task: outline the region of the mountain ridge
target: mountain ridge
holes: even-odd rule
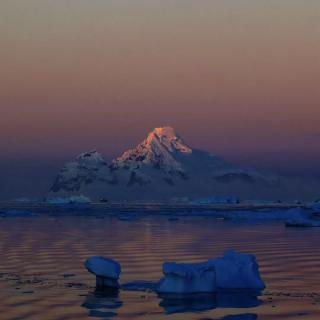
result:
[[[278,178],[274,175],[266,174],[250,168],[245,168],[229,163],[222,158],[204,151],[191,148],[171,127],[157,127],[147,135],[145,139],[135,147],[126,151],[109,164],[100,153],[94,150],[80,154],[75,160],[66,164],[59,173],[50,191],[55,194],[84,194],[94,198],[103,197],[126,200],[135,198],[140,199],[167,199],[178,196],[214,195],[221,192],[225,193],[229,191],[237,192],[235,186],[241,189],[241,185],[254,189],[258,187],[271,188],[277,184]]]

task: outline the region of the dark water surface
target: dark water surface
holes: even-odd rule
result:
[[[248,320],[261,319],[320,319],[320,229],[287,229],[280,223],[265,223],[261,224],[220,221],[209,218],[184,217],[170,222],[167,217],[154,216],[131,221],[120,220],[115,217],[100,218],[88,217],[50,217],[6,218],[0,219],[0,319],[31,319],[38,320],[64,319],[200,319]],[[95,278],[83,268],[83,263],[86,258],[93,255],[101,255],[118,260],[122,266],[121,283],[136,280],[157,280],[162,276],[161,268],[163,261],[197,262],[220,255],[226,249],[233,249],[256,254],[267,288],[258,299],[244,296],[227,297],[215,296],[192,297],[182,300],[166,301],[152,292],[135,292],[123,291],[113,295],[94,293]]]

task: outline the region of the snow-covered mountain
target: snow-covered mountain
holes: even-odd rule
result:
[[[109,164],[104,159],[102,155],[95,151],[84,153],[77,157],[75,161],[66,164],[57,177],[51,189],[51,193],[58,195],[84,194],[94,198],[105,198],[117,200],[168,199],[176,197],[190,197],[231,194],[238,195],[250,194],[254,197],[260,190],[265,192],[277,188],[278,180],[276,176],[259,172],[255,170],[230,164],[220,157],[199,150],[193,149],[170,127],[156,128],[136,147],[125,152]]]

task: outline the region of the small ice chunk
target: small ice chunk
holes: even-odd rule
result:
[[[216,278],[216,285],[218,289],[243,289],[262,290],[266,287],[260,276],[259,272],[259,268],[254,255],[242,253],[238,253],[230,250],[224,252],[224,256],[220,258],[209,260],[209,264],[213,264],[215,266]]]
[[[118,288],[120,287],[118,281],[121,271],[121,267],[119,263],[111,259],[98,256],[94,256],[86,260],[85,265],[88,271],[96,275],[96,287],[109,287]]]

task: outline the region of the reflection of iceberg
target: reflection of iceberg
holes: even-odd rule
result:
[[[255,307],[261,304],[261,302],[258,298],[261,292],[247,291],[239,291],[235,292],[225,292],[214,294],[160,294],[161,301],[160,306],[164,308],[166,314],[170,314],[175,313],[204,311],[213,309],[218,308],[250,308]],[[254,318],[244,318],[242,319],[256,319]]]
[[[217,308],[217,303],[215,294],[193,294],[175,295],[169,294],[171,295],[160,295],[161,301],[159,305],[164,309],[166,314],[180,313],[187,312],[196,312],[209,310]]]
[[[222,318],[221,320],[255,320],[257,319],[257,315],[253,314],[243,314],[239,315],[229,315]]]
[[[104,318],[109,318],[117,316],[117,313],[105,311],[94,310],[90,310],[89,315],[89,317]]]
[[[140,280],[136,280],[138,281],[134,281],[121,285],[121,289],[128,291],[155,291],[158,284],[157,282],[148,281]]]
[[[88,294],[85,301],[82,305],[82,307],[88,309],[90,317],[95,317],[106,318],[116,316],[117,314],[114,310],[121,307],[123,303],[119,298],[119,290],[110,288],[106,290],[101,291],[97,291]]]
[[[261,295],[261,291],[228,291],[230,290],[223,292],[218,292],[216,296],[217,298],[218,303],[218,307],[223,308],[251,308],[259,306],[259,305],[263,302],[257,298]]]

